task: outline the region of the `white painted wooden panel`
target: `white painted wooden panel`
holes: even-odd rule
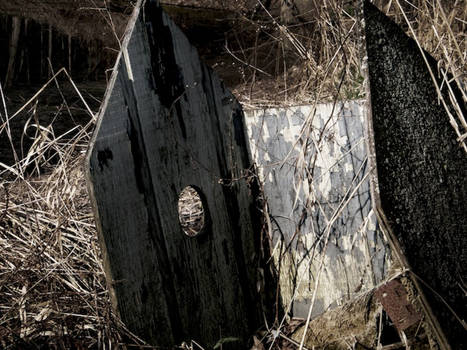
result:
[[[245,115],[252,159],[257,163],[271,218],[271,235],[275,261],[280,273],[281,294],[285,306],[290,306],[291,315],[305,318],[309,310],[315,286],[317,290],[312,312],[315,316],[350,299],[358,293],[372,288],[386,276],[389,265],[389,249],[380,232],[371,206],[364,122],[365,112],[363,102],[356,102],[317,105],[316,110],[311,106],[246,111]],[[316,280],[323,256],[324,258],[318,285]]]

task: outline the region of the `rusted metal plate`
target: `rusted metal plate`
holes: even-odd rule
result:
[[[403,331],[421,320],[421,316],[415,309],[409,299],[405,288],[399,280],[394,279],[380,287],[375,291],[375,295],[378,300],[382,304],[384,309],[391,319],[398,330]]]

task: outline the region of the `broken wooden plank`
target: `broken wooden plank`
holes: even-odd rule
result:
[[[364,1],[365,36],[370,98],[369,121],[371,161],[378,171],[374,173],[373,194],[380,221],[384,225],[402,264],[410,269],[412,280],[426,298],[422,298],[428,318],[437,333],[437,339],[441,348],[466,349],[465,326],[466,309],[465,278],[467,272],[466,236],[467,222],[466,208],[467,198],[467,157],[457,140],[457,136],[445,108],[440,101],[428,67],[434,74],[441,87],[436,60],[427,53],[420,50],[414,40],[410,38],[393,22],[368,1]],[[445,81],[441,93],[444,99],[449,100]],[[458,102],[465,116],[465,105],[459,97]],[[450,86],[458,96],[455,86]]]
[[[262,324],[261,302],[257,288],[257,274],[259,266],[259,224],[254,197],[248,188],[246,172],[250,165],[243,127],[243,113],[239,104],[210,69],[200,62],[196,51],[160,7],[158,1],[139,1],[134,13],[104,102],[88,156],[88,182],[104,253],[106,272],[114,305],[130,330],[152,344],[172,346],[192,339],[209,348],[224,338],[233,338],[235,348],[245,348],[247,340]],[[185,234],[179,221],[178,204],[180,192],[188,186],[195,188],[203,201],[205,219],[202,233],[193,237]]]

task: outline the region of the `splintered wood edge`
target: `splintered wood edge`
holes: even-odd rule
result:
[[[120,50],[113,68],[111,78],[105,92],[104,98],[99,111],[95,128],[89,144],[85,159],[85,177],[87,185],[87,189],[95,220],[102,257],[107,286],[113,310],[120,318],[118,307],[118,302],[113,285],[113,278],[110,266],[110,262],[107,250],[102,233],[102,227],[98,207],[95,199],[94,188],[91,175],[90,163],[99,130],[116,82],[118,75],[118,69],[124,52],[127,52],[128,46],[136,24],[145,1],[146,0],[138,0],[126,28]]]
[[[377,164],[375,148],[375,143],[371,97],[370,78],[369,73],[367,49],[366,37],[365,33],[366,29],[365,13],[364,9],[365,3],[369,0],[360,0],[359,8],[360,22],[359,49],[360,53],[362,74],[364,78],[364,87],[366,95],[366,142],[368,153],[368,157],[370,177],[370,190],[373,207],[379,224],[383,233],[390,245],[393,257],[396,258],[402,269],[407,269],[410,282],[413,284],[420,298],[420,306],[425,316],[425,321],[433,331],[439,346],[443,349],[450,350],[451,348],[443,331],[426,298],[416,277],[410,272],[412,271],[398,240],[387,220],[382,207],[378,181]]]

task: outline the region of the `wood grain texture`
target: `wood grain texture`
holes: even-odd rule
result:
[[[394,238],[404,262],[414,272],[411,276],[426,297],[428,314],[433,313],[443,331],[438,334],[438,340],[443,348],[461,349],[467,347],[465,332],[466,305],[465,280],[467,273],[467,217],[466,213],[467,191],[467,156],[457,141],[457,137],[446,111],[439,102],[437,92],[422,54],[415,41],[405,35],[401,28],[389,19],[368,1],[364,1],[365,32],[371,107],[369,120],[373,154],[371,158],[378,169],[374,192],[376,205]],[[431,70],[437,75],[437,62],[428,53],[424,52]],[[445,81],[442,93],[445,99],[449,100]],[[464,115],[466,114],[465,103],[457,96]],[[449,344],[445,343],[443,332]]]
[[[152,344],[171,346],[192,339],[207,347],[212,347],[220,338],[233,337],[240,339],[233,347],[244,347],[247,339],[262,324],[260,301],[256,288],[256,276],[259,258],[257,251],[259,245],[257,231],[258,220],[254,199],[244,178],[245,171],[250,165],[243,127],[243,113],[240,105],[214,74],[200,61],[196,51],[181,32],[161,9],[157,1],[149,1],[136,9],[119,58],[101,113],[88,158],[89,185],[105,256],[107,273],[115,306],[128,328]],[[189,184],[199,188],[206,204],[207,226],[204,233],[195,237],[185,236],[179,223],[177,205],[179,193]]]
[[[246,115],[252,158],[258,165],[260,178],[264,185],[264,193],[272,219],[272,238],[275,246],[274,255],[280,275],[281,294],[285,307],[291,304],[290,313],[295,317],[307,318],[324,247],[324,237],[330,229],[330,238],[324,256],[324,269],[320,279],[311,318],[353,299],[356,295],[369,290],[388,277],[391,252],[378,226],[371,202],[368,174],[369,170],[365,138],[365,110],[362,102],[353,101],[348,103],[320,104],[316,106],[304,106],[248,111]],[[337,219],[330,222],[335,214]]]

